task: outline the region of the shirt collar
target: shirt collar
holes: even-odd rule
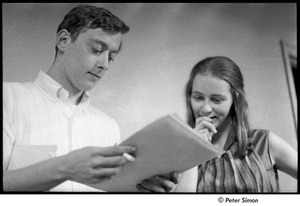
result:
[[[55,102],[59,99],[63,101],[68,102],[68,98],[69,92],[63,88],[60,84],[50,77],[49,75],[42,71],[40,71],[37,77],[34,82],[34,85],[39,89],[53,102]],[[85,91],[84,90],[82,97],[80,101],[80,104],[85,103],[85,104],[89,104],[90,95],[89,92]]]

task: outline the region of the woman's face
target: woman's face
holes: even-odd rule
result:
[[[192,87],[191,100],[191,105],[193,114],[196,119],[204,116],[209,117],[212,121],[212,123],[215,127],[217,129],[227,121],[229,120],[229,115],[230,109],[233,103],[232,95],[230,91],[230,85],[225,81],[216,77],[203,75],[201,74],[197,74],[194,79]]]

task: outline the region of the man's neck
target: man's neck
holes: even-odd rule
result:
[[[83,91],[80,92],[76,94],[71,96],[70,93],[68,99],[71,104],[74,105],[78,105],[81,100],[81,99],[83,95]]]
[[[54,62],[50,68],[47,73],[50,77],[60,84],[67,92],[68,90],[69,96],[68,94],[68,99],[71,104],[75,105],[79,104],[80,101],[83,94],[83,91],[81,91],[72,87],[71,83],[63,79],[66,75],[62,74],[63,70],[64,72],[63,68],[56,63],[56,61],[55,60]]]

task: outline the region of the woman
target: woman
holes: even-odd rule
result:
[[[243,77],[239,68],[232,60],[226,57],[217,56],[215,57],[209,57],[197,63],[192,70],[185,91],[186,97],[188,124],[204,138],[226,151],[221,157],[215,158],[199,166],[198,169],[197,192],[202,193],[253,193],[262,192],[266,193],[275,192],[279,192],[278,175],[277,169],[297,179],[297,153],[292,147],[271,131],[265,130],[251,129],[249,125],[248,116],[248,105],[245,97]],[[171,191],[166,189],[165,185],[171,185],[171,181],[161,177],[159,182],[150,180],[143,182],[139,187],[141,191],[149,191],[156,192],[162,190],[157,190],[158,186],[165,189],[166,192]]]

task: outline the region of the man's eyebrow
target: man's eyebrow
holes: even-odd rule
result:
[[[104,49],[108,49],[106,48],[108,47],[106,43],[98,39],[89,39],[88,42],[91,43],[100,44]]]
[[[90,39],[89,42],[99,44],[104,48],[102,49],[106,49],[104,50],[108,49],[108,47],[107,43],[104,42],[98,39]],[[112,53],[119,53],[121,51],[122,43],[121,41],[120,48],[119,46],[118,50],[111,50]]]

